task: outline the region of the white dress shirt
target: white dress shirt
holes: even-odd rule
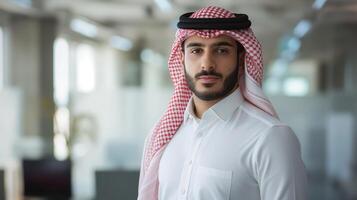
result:
[[[200,120],[193,114],[192,97],[184,114],[184,120],[178,131],[166,148],[161,159],[159,169],[159,200],[181,200],[185,199],[192,200],[307,200],[307,181],[304,164],[302,160],[299,141],[291,129],[286,125],[245,101],[238,89],[217,103],[205,112]]]

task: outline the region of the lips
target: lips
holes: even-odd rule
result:
[[[201,75],[203,76],[199,76],[198,79],[200,81],[203,83],[207,83],[206,84],[210,83],[214,83],[219,80],[219,77],[210,75]]]

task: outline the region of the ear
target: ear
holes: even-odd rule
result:
[[[245,54],[246,54],[245,50],[243,50],[239,53],[238,57],[239,65],[239,69],[238,76],[239,78],[243,76],[245,72]]]
[[[179,53],[180,55],[180,60],[182,65],[184,66],[184,56],[185,58],[184,52],[182,49]]]
[[[240,52],[239,55],[239,59],[238,57],[239,61],[239,67],[242,68],[244,67],[245,63],[245,56],[246,52],[244,50]]]

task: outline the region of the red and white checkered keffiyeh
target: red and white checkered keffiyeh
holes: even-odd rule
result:
[[[195,35],[205,38],[213,38],[224,34],[233,38],[242,44],[245,49],[245,69],[239,73],[239,88],[245,99],[264,111],[275,117],[278,117],[271,103],[262,92],[261,86],[263,75],[262,55],[261,46],[251,29],[247,29],[234,31],[230,30],[191,30],[179,29],[176,33],[176,38],[173,44],[171,53],[169,57],[168,65],[171,78],[174,84],[174,92],[168,106],[167,110],[150,135],[146,139],[139,184],[139,193],[138,200],[158,200],[158,189],[159,185],[158,178],[158,171],[161,156],[165,147],[173,137],[183,120],[185,108],[192,94],[187,84],[184,73],[184,68],[181,61],[181,44],[189,37]],[[220,7],[209,6],[201,9],[193,13],[190,18],[232,18],[236,16],[233,13]]]

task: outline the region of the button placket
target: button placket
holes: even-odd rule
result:
[[[181,193],[184,199],[187,199],[187,197],[191,180],[193,168],[195,161],[195,157],[196,159],[202,140],[202,134],[201,136],[199,127],[200,126],[196,127],[196,131],[194,131],[195,136],[195,140],[192,154],[191,155],[191,156],[187,162],[187,171],[183,186],[181,189]]]

